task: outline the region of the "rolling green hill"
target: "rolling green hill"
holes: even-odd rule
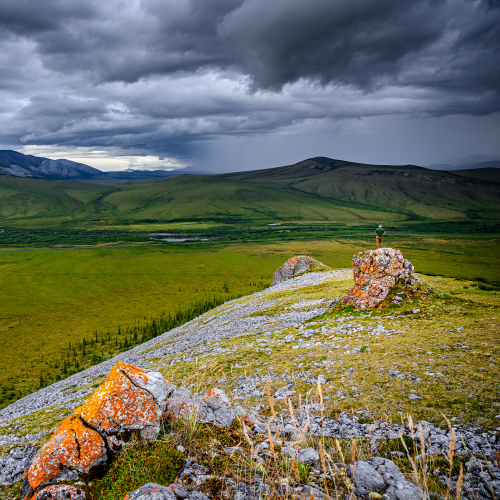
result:
[[[15,227],[53,227],[85,223],[123,224],[142,222],[163,222],[179,220],[260,221],[286,220],[331,221],[352,224],[371,221],[400,222],[407,220],[478,220],[497,219],[500,214],[500,185],[491,181],[493,174],[483,173],[476,178],[442,171],[435,171],[413,166],[388,166],[366,165],[324,158],[314,158],[289,166],[269,169],[208,176],[179,176],[148,181],[133,181],[111,184],[103,184],[18,178],[7,176],[0,176],[0,225]]]

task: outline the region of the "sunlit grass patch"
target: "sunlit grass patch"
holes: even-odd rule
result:
[[[92,481],[92,485],[86,488],[90,498],[96,500],[123,500],[127,494],[149,482],[160,484],[167,486],[173,482],[183,463],[183,453],[177,450],[173,443],[172,439],[164,435],[152,444],[142,442],[137,438],[125,447],[108,467],[101,479],[95,477]]]

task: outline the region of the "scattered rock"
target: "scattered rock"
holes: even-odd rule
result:
[[[367,309],[375,307],[386,298],[393,286],[398,282],[411,283],[414,269],[412,264],[408,260],[404,259],[400,251],[389,248],[382,248],[380,249],[363,252],[354,255],[353,260],[354,286],[342,301],[343,305],[352,304],[362,309]]]
[[[331,270],[328,266],[327,266],[309,256],[294,256],[288,260],[274,272],[272,286],[283,282],[295,276],[308,272],[318,272]]]
[[[190,460],[185,460],[182,468],[178,474],[178,480],[181,481],[188,478],[196,484],[201,484],[206,481],[209,477],[207,468]]]
[[[61,485],[59,486],[51,486],[46,488],[41,491],[35,496],[33,500],[85,500],[85,495],[84,491],[80,489],[73,486],[65,485]]]
[[[409,394],[408,397],[408,399],[413,400],[422,400],[422,397],[419,396],[414,394]]]
[[[299,451],[298,457],[299,461],[300,461],[308,465],[312,465],[320,460],[320,456],[319,455],[312,447],[305,449]]]
[[[190,491],[174,483],[167,487],[153,483],[147,483],[147,484],[135,490],[127,495],[123,500],[176,500],[180,499],[193,500],[209,500],[207,496],[200,492],[194,490]]]
[[[25,471],[31,462],[36,452],[36,450],[29,445],[24,446],[26,447],[16,447],[10,450],[9,454],[0,458],[0,485],[12,484],[21,480]]]
[[[265,483],[259,478],[253,478],[249,484],[241,482],[236,485],[235,491],[233,495],[233,500],[258,500],[262,498],[267,498],[270,493],[269,489]]]
[[[127,495],[123,500],[177,500],[178,497],[175,496],[171,488],[160,485],[153,483],[147,483],[147,484],[135,490]]]

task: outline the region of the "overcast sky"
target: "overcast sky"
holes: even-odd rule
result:
[[[69,158],[103,169],[176,167],[189,165],[217,172],[270,167],[293,163],[314,155],[362,162],[425,165],[456,160],[472,154],[500,155],[500,0],[37,0],[0,0],[0,147],[51,158]]]

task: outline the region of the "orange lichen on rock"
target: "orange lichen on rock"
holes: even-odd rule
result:
[[[72,469],[84,474],[88,473],[92,468],[105,461],[107,457],[104,441],[98,432],[85,426],[81,419],[73,415],[64,419],[54,434],[42,447],[36,455],[28,471],[27,477],[30,486],[33,490],[56,479],[64,469]]]
[[[200,417],[199,408],[197,402],[192,399],[181,399],[173,398],[168,400],[167,404],[166,415],[167,418],[173,420],[195,418],[197,421]]]
[[[354,286],[342,301],[343,305],[352,304],[362,309],[366,309],[375,307],[386,298],[392,288],[398,281],[410,284],[414,281],[418,281],[412,275],[414,269],[412,264],[404,258],[400,251],[390,248],[382,248],[380,249],[358,253],[353,257],[353,261]]]
[[[119,362],[112,368],[105,381],[83,405],[75,410],[75,413],[92,426],[108,435],[119,434],[125,431],[134,430],[142,430],[141,435],[145,438],[153,439],[157,436],[166,398],[166,387],[164,380],[161,381],[165,397],[160,396],[156,399],[163,399],[158,405],[151,392],[142,387],[148,387],[148,372],[129,364]]]

